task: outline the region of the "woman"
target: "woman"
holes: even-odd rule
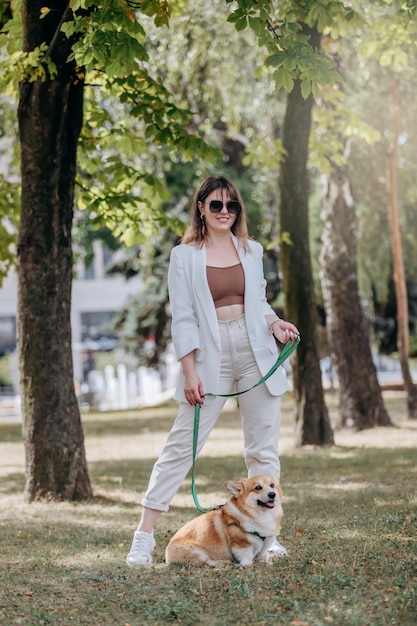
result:
[[[151,554],[155,546],[153,528],[161,512],[169,510],[169,505],[192,464],[193,425],[195,405],[199,403],[201,407],[197,454],[201,451],[227,399],[219,396],[204,397],[205,392],[223,394],[248,389],[267,373],[277,359],[276,339],[283,343],[296,340],[299,333],[294,325],[279,318],[266,301],[262,259],[262,246],[248,237],[245,207],[239,192],[232,182],[222,175],[205,179],[196,193],[191,209],[190,223],[180,245],[172,249],[168,277],[169,294],[172,312],[172,337],[178,361],[181,365],[179,380],[174,398],[180,401],[179,411],[164,448],[153,469],[144,499],[142,515],[126,561],[129,566],[149,564],[152,560]],[[288,389],[284,371],[280,367],[265,383],[238,397],[244,435],[245,457],[249,477],[260,474],[280,476],[278,442],[280,423],[280,396]],[[285,554],[285,549],[277,542],[276,553]]]

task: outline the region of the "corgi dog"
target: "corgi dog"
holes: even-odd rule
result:
[[[226,481],[223,486],[232,494],[225,504],[186,523],[171,539],[166,549],[165,558],[167,563],[182,563],[187,562],[202,565],[216,566],[225,561],[234,561],[245,567],[256,561],[267,561],[268,551],[280,531],[283,514],[281,502],[281,492],[278,477],[259,475],[244,481]]]

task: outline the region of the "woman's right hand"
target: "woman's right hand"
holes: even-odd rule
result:
[[[187,401],[190,405],[194,406],[198,403],[202,406],[204,403],[204,396],[203,387],[201,381],[199,377],[195,371],[189,372],[184,372],[184,391],[185,397]]]

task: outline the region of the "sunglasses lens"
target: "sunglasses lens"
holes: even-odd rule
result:
[[[237,214],[240,210],[240,206],[239,202],[235,201],[231,201],[227,203],[227,209],[229,213],[233,214]]]
[[[209,207],[211,212],[214,213],[220,213],[223,207],[223,202],[221,201],[216,200],[212,200],[210,203]]]
[[[209,208],[212,213],[219,213],[222,211],[224,204],[222,201],[216,200],[212,200],[210,203]],[[226,203],[225,202],[227,210],[230,214],[237,214],[240,210],[240,206],[239,202],[235,201],[230,201]]]

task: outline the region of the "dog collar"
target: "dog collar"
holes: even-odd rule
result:
[[[250,534],[254,535],[258,537],[263,541],[265,541],[266,537],[262,536],[258,533],[255,531],[251,532],[253,531],[248,531],[247,530],[248,534]]]

